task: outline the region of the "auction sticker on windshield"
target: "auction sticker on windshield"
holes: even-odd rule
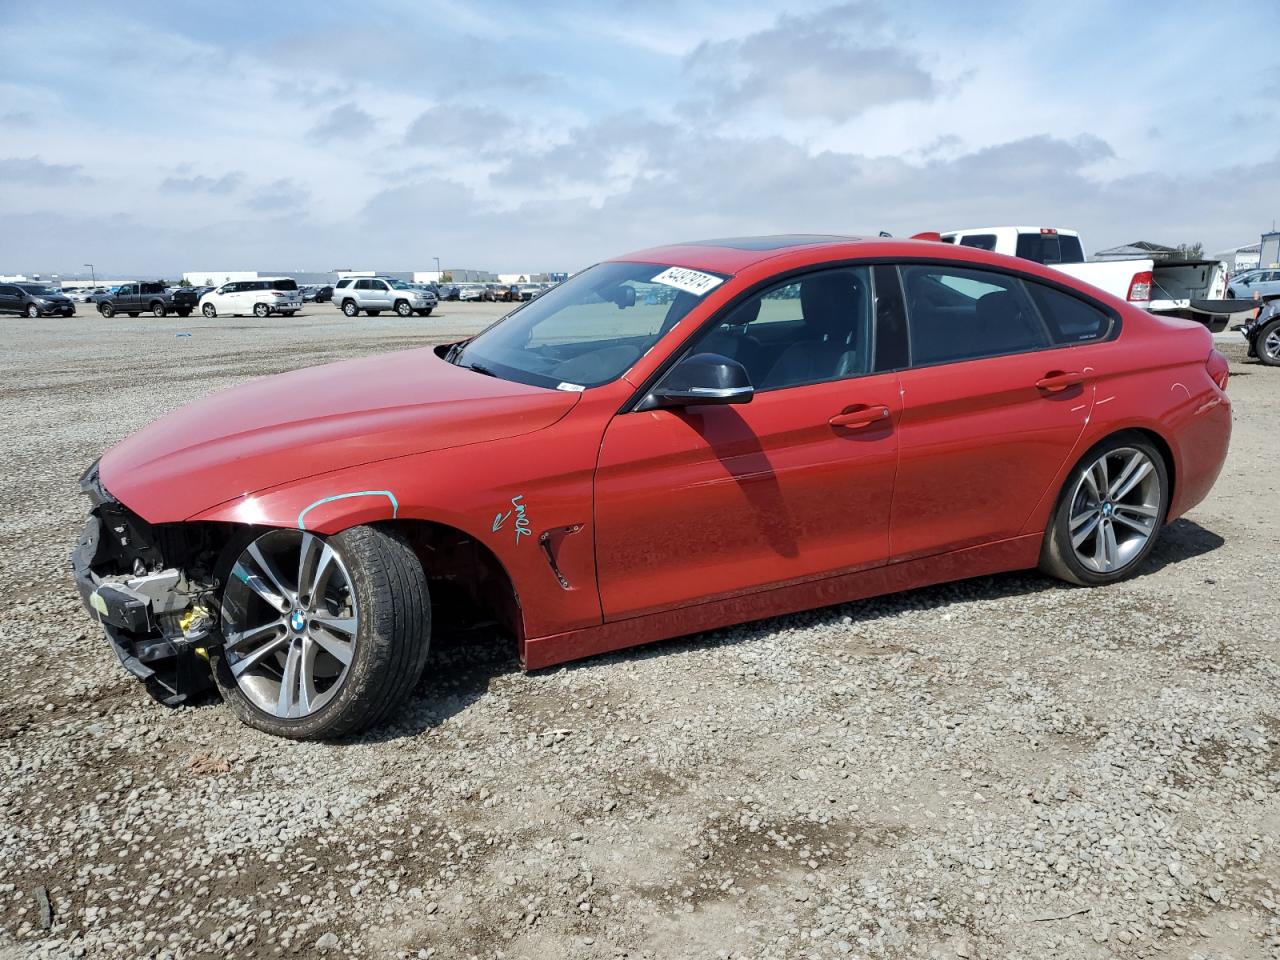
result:
[[[671,267],[652,278],[651,282],[663,284],[698,296],[702,296],[723,282],[723,278],[691,269],[675,267]]]

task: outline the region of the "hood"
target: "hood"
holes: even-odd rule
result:
[[[181,521],[233,498],[287,482],[366,463],[526,434],[554,424],[576,404],[579,395],[501,380],[448,364],[428,348],[329,364],[258,379],[179,408],[112,447],[100,460],[99,476],[107,492],[152,523]]]

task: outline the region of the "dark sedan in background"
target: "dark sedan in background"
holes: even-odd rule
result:
[[[73,316],[76,311],[74,302],[60,291],[40,283],[13,283],[0,285],[0,314],[14,314],[25,315],[33,319],[42,316]]]

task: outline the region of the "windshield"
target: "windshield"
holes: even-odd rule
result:
[[[393,289],[405,290],[416,289],[408,283],[402,280],[392,280],[388,281]]]
[[[451,354],[452,362],[503,378],[535,385],[577,390],[610,382],[627,370],[699,302],[726,278],[680,267],[640,263],[612,262],[594,266],[535,298]]]

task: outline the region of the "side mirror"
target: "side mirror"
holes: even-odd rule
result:
[[[673,408],[711,404],[740,404],[750,402],[755,392],[745,366],[723,355],[712,353],[699,353],[687,357],[676,364],[637,409]]]

